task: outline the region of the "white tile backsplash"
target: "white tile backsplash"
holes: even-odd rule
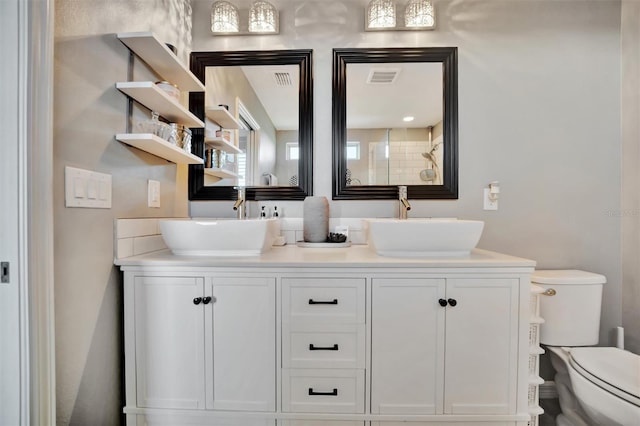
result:
[[[154,236],[149,236],[133,237],[133,251],[134,255],[138,255],[160,250],[166,249],[167,247],[162,236],[163,235],[152,235]]]
[[[160,233],[159,229],[158,220],[157,218],[143,218],[141,219],[117,219],[116,234],[116,238],[128,238],[149,235],[156,235]]]
[[[114,227],[115,249],[114,258],[119,259],[165,249],[167,248],[160,232],[159,221],[165,218],[135,218],[133,219],[116,219]]]

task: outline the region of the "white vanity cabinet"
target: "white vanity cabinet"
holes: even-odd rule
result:
[[[480,250],[463,259],[399,259],[379,257],[367,247],[314,249],[286,246],[273,248],[260,256],[239,258],[175,256],[167,251],[119,260],[124,271],[126,404],[127,425],[137,425],[350,426],[442,425],[455,426],[528,426],[530,275],[535,264],[531,261]]]
[[[172,274],[154,275],[125,273],[125,342],[127,385],[127,405],[155,409],[223,410],[235,411],[274,412],[276,408],[276,327],[275,278],[235,277]]]
[[[519,280],[499,278],[444,278],[374,278],[372,284],[372,319],[371,412],[381,414],[507,414],[516,410],[516,383],[513,379],[517,374],[519,291]]]

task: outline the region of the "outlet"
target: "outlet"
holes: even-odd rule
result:
[[[496,199],[491,199],[490,189],[488,188],[484,188],[484,210],[498,210],[498,200]]]
[[[160,208],[160,182],[153,180],[148,180],[148,207],[155,208]]]

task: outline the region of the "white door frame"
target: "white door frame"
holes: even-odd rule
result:
[[[0,216],[0,261],[10,261],[10,281],[0,285],[0,335],[3,340],[0,349],[0,424],[28,425],[32,424],[55,425],[55,363],[53,297],[53,202],[52,198],[53,162],[52,100],[53,96],[53,0],[2,0],[0,4],[0,45],[5,55],[0,66],[0,127],[3,131],[3,139],[0,143],[0,197],[3,206]]]

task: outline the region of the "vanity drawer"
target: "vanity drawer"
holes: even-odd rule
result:
[[[365,279],[315,278],[283,278],[282,283],[283,313],[283,322],[299,324],[327,323],[340,324],[365,323]]]
[[[340,325],[308,327],[300,331],[291,331],[283,333],[283,368],[364,368],[365,362],[365,324],[355,324],[344,326]]]
[[[297,413],[363,413],[365,396],[364,381],[364,370],[355,370],[351,369],[339,370],[317,369],[282,369],[282,411]]]

